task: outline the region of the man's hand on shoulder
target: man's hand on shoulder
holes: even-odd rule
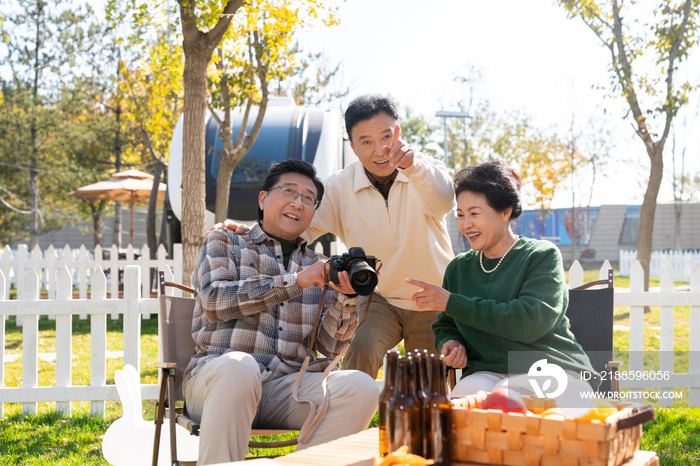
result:
[[[215,231],[213,230],[224,228],[232,231],[240,235],[250,231],[250,228],[244,224],[238,224],[230,220],[225,220],[224,222],[218,223],[213,226],[210,231]]]
[[[311,266],[297,273],[297,285],[303,289],[315,285],[323,289],[325,282],[324,269],[327,263],[326,261],[318,261]],[[330,287],[346,295],[353,295],[355,292],[352,287],[347,272],[338,272],[338,276],[340,283],[338,286],[330,281]]]
[[[383,153],[387,155],[392,166],[404,169],[408,168],[413,165],[415,154],[414,149],[407,143],[401,139],[402,132],[398,122],[395,126],[392,139],[389,146],[383,146],[382,149]]]

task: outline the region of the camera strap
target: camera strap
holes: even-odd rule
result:
[[[319,409],[311,400],[303,400],[299,399],[299,389],[304,375],[308,367],[315,343],[316,336],[325,299],[326,294],[329,288],[329,275],[330,263],[327,262],[324,266],[324,285],[319,303],[311,336],[311,340],[303,363],[294,385],[292,394],[295,402],[302,403],[306,403],[310,405],[310,409],[309,414],[301,428],[297,439],[299,444],[305,444],[321,422],[325,415],[328,409],[330,398],[327,386],[327,377],[330,372],[334,370],[345,354],[350,345],[346,345],[341,351],[339,355],[334,359],[324,371],[322,381],[323,401]],[[369,308],[374,292],[369,296],[365,309],[365,314],[358,327],[362,325],[367,317]]]

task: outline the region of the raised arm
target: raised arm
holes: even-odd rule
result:
[[[421,153],[416,153],[413,163],[410,167],[406,168],[402,172],[416,189],[420,197],[423,210],[428,215],[437,217],[441,217],[451,212],[455,204],[454,193],[451,178],[444,163]]]
[[[399,123],[397,123],[394,130],[392,140],[388,146],[383,146],[382,151],[391,159],[391,164],[401,170],[418,192],[425,214],[437,217],[442,217],[451,211],[455,204],[452,180],[444,163],[414,150],[406,141],[401,139],[402,133]]]

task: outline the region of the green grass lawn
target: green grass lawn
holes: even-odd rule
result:
[[[101,453],[102,437],[110,424],[122,415],[120,402],[106,402],[105,419],[89,416],[89,402],[73,403],[73,416],[69,418],[55,414],[55,403],[39,403],[39,416],[22,416],[20,404],[5,404],[5,417],[0,420],[0,465],[107,465]],[[669,408],[657,408],[655,421],[645,424],[641,449],[654,451],[659,455],[662,465],[687,466],[700,464],[700,408],[687,408],[687,400]],[[74,385],[88,385],[90,381],[90,320],[81,320],[75,315],[73,322],[73,362],[72,381]],[[157,353],[157,318],[142,321],[141,352],[141,383],[157,383],[157,373],[153,366]],[[689,350],[689,308],[677,307],[674,314],[675,328],[675,350],[686,355]],[[650,312],[644,315],[645,325],[645,350],[659,350],[659,341],[652,328],[660,326],[659,308],[652,307]],[[40,321],[39,352],[55,352],[55,322],[42,317]],[[14,317],[6,322],[6,354],[22,354],[22,329],[16,327]],[[119,352],[122,348],[122,320],[107,320],[107,350]],[[22,358],[14,362],[5,364],[5,386],[20,386],[22,377]],[[55,363],[39,361],[39,385],[53,385],[55,381]],[[615,350],[623,361],[628,347],[628,332],[616,331],[614,335]],[[107,384],[114,384],[113,373],[123,365],[122,359],[107,359]],[[615,311],[615,325],[629,325],[629,308],[618,307]],[[154,401],[143,401],[143,415],[146,420],[154,420]],[[292,448],[273,450],[249,450],[249,455],[254,456],[288,453]],[[676,371],[688,371],[688,361],[681,356],[676,361]],[[584,271],[584,282],[598,279],[598,270]],[[622,287],[629,286],[629,279],[615,276],[615,286]],[[370,425],[376,426],[376,416]]]

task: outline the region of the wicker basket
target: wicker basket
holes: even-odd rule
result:
[[[454,426],[453,430],[452,459],[456,461],[512,465],[517,466],[548,466],[552,465],[571,466],[618,466],[634,455],[639,448],[642,432],[642,423],[654,418],[653,407],[618,403],[618,407],[626,407],[602,421],[579,422],[571,420],[544,419],[540,416],[525,415],[518,413],[504,413],[499,410],[481,410],[479,406],[487,394],[480,392],[475,395],[452,400]],[[546,408],[541,399],[525,399],[526,406],[531,409],[535,407]]]

